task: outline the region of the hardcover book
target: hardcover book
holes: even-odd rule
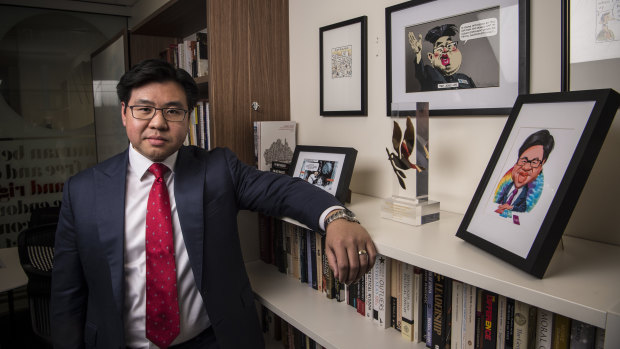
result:
[[[497,306],[498,304],[497,328],[497,340],[496,349],[505,349],[505,340],[506,318],[506,297],[502,295],[498,295],[497,299],[498,301]]]
[[[463,283],[454,279],[452,282],[452,312],[451,325],[452,329],[451,334],[451,349],[462,349],[462,343],[463,311],[464,311],[463,300]]]
[[[516,300],[515,301],[514,319],[513,342],[513,349],[528,349],[529,325],[529,321],[530,305]]]
[[[291,162],[296,144],[296,121],[254,121],[255,141],[255,156],[257,163],[257,169],[264,171],[270,171],[273,160],[274,161],[289,163]]]
[[[433,305],[432,338],[432,348],[437,349],[450,349],[450,341],[451,303],[451,295],[452,283],[451,279],[437,273],[434,274],[433,295]]]
[[[496,348],[497,342],[498,314],[498,295],[488,290],[482,290],[482,328],[480,341],[483,349],[492,349]]]
[[[596,327],[592,325],[573,319],[571,323],[570,342],[570,349],[593,349],[595,344]]]
[[[476,311],[477,287],[464,283],[463,286],[463,312],[462,335],[462,349],[474,349],[475,344],[476,324]]]
[[[373,272],[374,268],[365,273],[365,280],[365,315],[368,320],[373,320],[373,291],[374,287],[373,276]]]
[[[413,312],[414,334],[413,334],[415,342],[422,342],[423,340],[422,336],[423,330],[423,302],[422,304],[423,296],[423,270],[417,267],[414,267],[414,285],[413,287],[414,295]]]
[[[515,300],[511,298],[506,298],[506,314],[505,337],[505,349],[513,349],[514,334],[514,316]]]
[[[432,338],[433,310],[433,306],[434,298],[433,300],[434,282],[434,273],[425,269],[425,301],[425,343],[427,348],[432,348]]]
[[[571,319],[565,316],[558,314],[554,314],[553,324],[552,339],[552,349],[569,349],[570,341]]]

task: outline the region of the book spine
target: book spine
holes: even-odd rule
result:
[[[413,341],[414,329],[413,313],[414,305],[414,294],[413,287],[414,267],[407,263],[402,263],[401,268],[401,293],[402,297],[401,308],[401,334],[407,341]]]
[[[373,272],[374,268],[366,273],[364,277],[365,279],[365,315],[368,320],[373,320],[373,290],[374,286],[373,279]]]
[[[506,297],[502,295],[498,295],[497,300],[498,309],[497,316],[497,336],[496,349],[505,349],[505,345],[506,313]]]
[[[391,280],[390,279],[391,275],[390,270],[390,258],[382,255],[378,255],[375,264],[373,274],[374,287],[373,292],[374,296],[373,305],[373,316],[378,326],[382,328],[388,328],[390,324],[390,309],[389,305]]]
[[[513,349],[527,349],[529,324],[528,325],[529,317],[529,305],[520,301],[515,300],[514,316],[513,343]]]
[[[366,312],[366,291],[365,277],[361,277],[357,282],[356,295],[356,303],[355,301],[357,311],[360,315],[365,316]]]
[[[553,313],[545,309],[539,308],[537,314],[536,337],[536,348],[541,349],[551,349],[552,334],[553,324]]]
[[[301,271],[300,264],[300,232],[299,228],[293,224],[291,237],[292,237],[291,251],[293,268],[292,269],[293,277],[297,279],[297,280],[301,280],[300,269]]]
[[[433,292],[433,311],[432,334],[432,347],[435,349],[440,349],[449,348],[450,344],[449,340],[448,318],[452,319],[450,314],[451,302],[451,296],[450,292],[451,288],[451,280],[441,274],[435,273],[434,275]]]
[[[463,315],[464,308],[463,303],[463,283],[454,279],[452,282],[452,301],[451,336],[450,349],[462,349],[462,337]]]
[[[315,262],[316,268],[317,289],[319,292],[323,292],[323,280],[322,259],[322,253],[323,249],[322,245],[323,237],[319,232],[315,232],[316,252]]]
[[[506,298],[506,314],[505,337],[505,349],[513,349],[514,335],[514,316],[515,300],[511,298]]]
[[[322,249],[323,247],[322,256],[322,260],[323,282],[323,289],[325,293],[327,298],[331,299],[335,298],[335,287],[333,271],[330,269],[328,261],[325,252],[325,237],[322,237]]]
[[[307,231],[306,234],[308,242],[307,241],[308,251],[308,282],[310,286],[314,289],[318,289],[317,282],[317,277],[316,248],[316,237],[315,233],[311,231]]]
[[[483,289],[482,295],[483,319],[483,330],[481,336],[482,349],[495,349],[497,344],[498,313],[498,296],[494,293]]]
[[[308,263],[307,240],[307,236],[306,238],[308,232],[304,228],[298,227],[299,239],[299,259],[300,267],[299,265],[300,273],[300,281],[303,283],[308,283],[309,279],[308,270]]]
[[[286,255],[286,274],[292,277],[293,275],[293,225],[287,222],[283,222],[284,230],[284,244]]]
[[[590,349],[594,348],[596,337],[596,330],[595,326],[578,321],[573,319],[571,322],[570,343],[570,349]]]
[[[433,317],[433,305],[434,301],[433,297],[434,285],[434,273],[430,271],[425,271],[426,288],[425,313],[425,320],[426,324],[425,333],[425,340],[427,348],[432,348],[432,339]]]
[[[424,323],[422,315],[423,303],[422,304],[423,294],[423,273],[421,268],[414,267],[413,286],[414,297],[413,304],[413,322],[414,326],[413,330],[414,342],[422,342],[422,328],[423,330],[422,324]]]
[[[527,347],[529,348],[533,348],[536,346],[537,324],[537,316],[538,308],[534,306],[530,306],[529,309],[528,326],[528,330]]]
[[[568,317],[558,314],[554,314],[553,319],[552,344],[552,349],[569,349],[570,339],[570,329],[571,321]]]
[[[461,341],[463,349],[474,349],[475,339],[476,310],[476,297],[477,291],[475,286],[464,283],[463,286],[463,310],[462,337]]]
[[[394,328],[399,331],[401,330],[401,320],[402,313],[401,313],[400,286],[400,268],[401,262],[397,260],[392,259],[391,261],[390,272],[391,276],[390,277],[391,283],[390,287],[391,293],[391,321],[390,326]]]

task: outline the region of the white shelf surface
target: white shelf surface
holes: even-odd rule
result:
[[[566,236],[563,237],[563,250],[561,244],[554,255],[543,279],[538,279],[471,244],[455,236],[464,215],[441,211],[439,221],[416,227],[380,217],[381,199],[353,193],[352,204],[348,207],[355,213],[372,236],[377,248],[378,252],[392,258],[522,301],[602,328],[606,328],[607,312],[613,312],[620,307],[620,247]]]
[[[325,295],[294,278],[279,272],[275,266],[267,264],[261,261],[255,261],[246,264],[252,287],[259,301],[283,319],[309,336],[317,342],[327,348],[350,349],[364,348],[419,349],[426,348],[423,343],[408,342],[393,328],[381,329],[372,321],[357,313],[355,309],[344,302],[338,302],[334,299],[328,299]]]

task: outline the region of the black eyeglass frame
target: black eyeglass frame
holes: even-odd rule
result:
[[[162,115],[166,121],[173,122],[180,122],[184,121],[188,113],[188,110],[180,108],[172,107],[168,107],[160,108],[144,105],[131,105],[133,106],[128,106],[131,111],[131,113],[132,117],[138,120],[151,120],[156,114],[159,109],[162,113]],[[151,108],[154,109],[154,110],[152,114],[149,118],[144,118],[136,117],[133,108],[135,107]],[[178,120],[171,120],[166,117],[166,111],[169,110],[182,111],[184,112],[183,117],[182,119]]]

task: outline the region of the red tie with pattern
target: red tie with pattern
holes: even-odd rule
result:
[[[146,218],[146,234],[145,239],[146,261],[146,338],[161,348],[167,348],[180,332],[175,260],[170,202],[166,183],[163,177],[170,169],[161,163],[153,163],[149,169],[156,177],[149,194]]]

